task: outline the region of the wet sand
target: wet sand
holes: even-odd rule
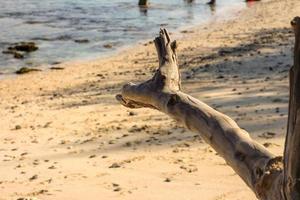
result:
[[[255,199],[254,195],[221,157],[202,140],[199,134],[186,131],[182,126],[160,112],[147,109],[131,110],[123,107],[117,103],[114,97],[119,91],[122,85],[130,81],[139,82],[150,78],[158,64],[153,42],[145,42],[110,58],[84,62],[70,62],[56,65],[65,69],[32,73],[0,81],[0,161],[0,199],[15,199],[29,197],[46,200],[81,199],[159,199],[251,200]],[[300,2],[296,0],[265,2],[239,13],[237,18],[226,22],[216,22],[184,31],[178,40],[179,45],[178,53],[183,82],[183,90],[233,118],[257,140],[266,146],[275,154],[282,155],[287,116],[288,96],[288,71],[292,64],[292,51],[294,36],[289,24],[290,20],[300,12]]]

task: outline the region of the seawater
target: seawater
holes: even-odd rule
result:
[[[138,41],[153,38],[157,33],[160,27],[165,27],[172,31],[178,30],[184,26],[204,23],[219,15],[230,15],[231,8],[244,9],[247,5],[244,0],[217,0],[217,5],[213,8],[205,4],[207,1],[199,0],[190,1],[186,0],[149,0],[151,6],[147,9],[141,9],[137,6],[138,0],[10,0],[0,2],[0,51],[4,50],[13,43],[23,41],[34,41],[38,45],[39,50],[26,55],[24,59],[14,59],[12,55],[8,55],[0,53],[0,73],[10,73],[21,67],[28,66],[38,66],[79,59],[94,58],[108,55],[125,46],[136,43]],[[87,40],[90,42],[84,43],[76,43],[75,40]],[[108,43],[112,48],[104,48]]]

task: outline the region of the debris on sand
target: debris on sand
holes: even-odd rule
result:
[[[77,39],[73,41],[76,43],[87,43],[91,42],[87,39]]]
[[[50,70],[64,70],[64,68],[62,67],[50,67]]]
[[[117,163],[113,163],[109,168],[120,168],[121,166],[121,165]]]
[[[38,177],[38,175],[34,175],[28,179],[31,181],[36,180]]]
[[[29,52],[37,51],[38,49],[38,48],[34,42],[21,42],[19,43],[15,43],[7,48],[8,49],[1,52],[4,54],[11,54],[17,59],[22,59],[24,58],[24,53],[31,53]],[[23,53],[20,52],[25,52]]]
[[[104,48],[108,48],[108,49],[113,47],[113,45],[111,44],[104,44],[103,46]]]
[[[38,48],[34,42],[19,42],[21,43],[16,43],[12,46],[8,47],[8,50],[13,51],[31,52],[38,50]]]
[[[23,67],[21,68],[14,73],[21,75],[19,74],[24,74],[32,72],[41,71],[40,69],[31,68],[25,67]]]
[[[276,136],[276,133],[270,132],[265,132],[262,134],[257,136],[265,139],[270,139]]]

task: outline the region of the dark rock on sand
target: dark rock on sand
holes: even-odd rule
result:
[[[14,73],[19,74],[24,74],[37,71],[42,71],[40,69],[36,69],[32,68],[23,67],[21,68]]]
[[[89,158],[95,158],[97,156],[95,155],[90,155]]]
[[[89,40],[87,39],[77,39],[75,40],[74,41],[74,42],[79,43],[89,43]]]
[[[281,145],[279,145],[274,143],[267,142],[262,145],[265,146],[267,148],[277,146],[277,147]]]
[[[259,137],[267,139],[270,139],[276,136],[276,133],[270,132],[265,132],[262,134],[257,136]]]
[[[57,61],[55,61],[50,64],[52,65],[57,65],[62,63],[58,61]]]
[[[15,50],[6,50],[1,52],[4,54],[11,54],[15,57],[13,58],[20,59],[24,58],[24,55],[20,53]]]
[[[33,197],[22,197],[20,198],[16,199],[18,200],[39,200],[37,198]]]
[[[22,42],[14,44],[14,46],[12,46],[8,47],[8,50],[15,51],[30,52],[32,52],[38,50],[38,48],[34,42]]]
[[[171,179],[169,178],[167,178],[163,181],[166,182],[171,182]]]
[[[113,163],[110,167],[109,165],[109,168],[120,168],[121,166],[121,165],[117,163]]]
[[[36,180],[38,177],[38,175],[34,175],[28,179],[31,181]]]
[[[112,48],[113,47],[112,44],[104,44],[103,47],[106,48]]]
[[[23,59],[24,57],[24,55],[18,52],[14,52],[14,54],[13,52],[14,58],[19,59]]]
[[[64,68],[62,67],[50,67],[50,70],[64,70]]]
[[[4,54],[14,54],[14,51],[9,50],[5,50],[1,52]]]
[[[122,188],[118,187],[113,190],[114,192],[118,192],[122,190],[120,189]]]
[[[3,54],[11,54],[17,59],[23,59],[25,55],[20,52],[25,52],[27,53],[32,52],[38,50],[38,48],[34,42],[19,42],[21,43],[16,43],[11,46],[8,47],[7,50],[2,51]]]
[[[20,130],[22,127],[20,125],[16,125],[15,128],[15,130]]]

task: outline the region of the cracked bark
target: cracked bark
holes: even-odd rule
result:
[[[284,193],[287,200],[300,199],[300,18],[296,17],[291,23],[294,30],[295,36],[294,59],[294,66],[290,70],[290,92],[289,109],[288,126],[286,140],[285,144],[284,159]]]
[[[190,130],[199,133],[206,142],[212,146],[219,155],[223,157],[229,166],[237,173],[256,195],[258,199],[265,200],[294,200],[299,199],[300,153],[300,117],[300,109],[300,76],[299,72],[300,64],[300,18],[295,18],[292,22],[295,32],[295,64],[290,73],[290,102],[289,111],[288,130],[285,149],[284,160],[279,156],[275,156],[264,147],[251,138],[247,132],[239,127],[236,122],[224,114],[215,110],[206,104],[181,91],[181,84],[180,75],[177,62],[176,47],[176,41],[171,42],[170,36],[165,28],[161,30],[158,37],[154,40],[159,60],[159,68],[151,79],[140,84],[135,84],[131,83],[124,85],[120,94],[116,96],[117,100],[123,105],[130,108],[137,108],[146,107],[158,110],[170,116],[183,124]]]

